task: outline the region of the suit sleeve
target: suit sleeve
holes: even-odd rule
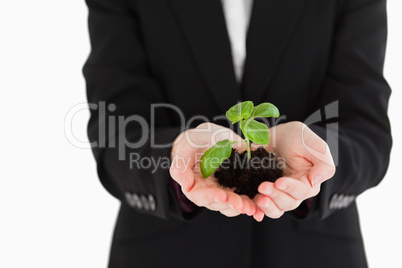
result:
[[[310,128],[327,141],[337,164],[337,170],[334,177],[323,184],[315,206],[321,218],[326,218],[334,212],[353,203],[356,196],[368,189],[377,185],[385,175],[389,162],[389,158],[392,142],[389,120],[387,114],[387,107],[391,91],[383,75],[383,68],[387,31],[386,0],[351,0],[346,2],[345,6],[340,14],[335,30],[332,52],[332,57],[327,76],[320,99],[320,108],[331,102],[336,102],[336,109],[326,111],[326,118],[334,116],[338,113],[337,122],[328,125],[328,127],[314,125]]]
[[[87,85],[87,98],[92,107],[87,132],[90,141],[94,144],[93,151],[97,164],[98,175],[104,187],[113,195],[126,204],[141,212],[166,219],[172,216],[182,218],[182,214],[171,190],[168,185],[170,179],[169,170],[169,165],[171,146],[163,148],[156,148],[150,144],[168,144],[173,142],[175,138],[183,129],[173,124],[170,112],[162,112],[155,114],[154,128],[150,129],[151,117],[151,104],[166,102],[164,91],[154,78],[147,65],[146,53],[140,33],[138,20],[134,11],[124,0],[86,0],[89,11],[88,23],[91,45],[91,52],[83,68],[83,72]]]

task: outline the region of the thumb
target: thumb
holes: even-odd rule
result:
[[[321,183],[329,179],[334,176],[335,172],[335,166],[331,152],[329,147],[327,143],[309,128],[305,125],[303,125],[301,135],[302,133],[302,147],[302,151],[301,155],[311,162],[313,166],[310,170],[308,178],[312,187]]]
[[[182,188],[183,192],[187,192],[190,191],[194,184],[194,175],[193,171],[194,163],[195,163],[194,158],[188,155],[184,156],[183,154],[179,154],[181,153],[177,151],[176,152],[172,157],[173,158],[171,166],[169,171],[171,176]]]
[[[313,189],[316,186],[333,177],[336,171],[335,166],[332,162],[332,165],[325,161],[317,160],[314,164],[310,171],[308,176],[310,183]]]

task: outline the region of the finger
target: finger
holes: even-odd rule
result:
[[[243,207],[243,200],[240,195],[237,194],[231,191],[227,191],[226,193],[228,198],[227,202],[230,207],[234,210],[241,212],[241,211]]]
[[[249,206],[249,212],[247,213],[248,212],[244,212],[249,216],[254,215],[257,209],[257,208],[256,204],[247,196],[241,196],[245,199],[244,202],[247,202]]]
[[[271,218],[273,219],[277,219],[281,217],[284,213],[284,211],[278,208],[274,202],[267,196],[263,195],[257,195],[255,198],[255,202],[259,208],[263,211],[266,216]]]
[[[242,200],[242,205],[241,212],[245,214],[249,214],[250,208],[250,206],[245,197],[246,196],[240,196]]]
[[[238,195],[230,191],[227,191],[223,190],[227,197],[225,202],[224,199],[219,199],[218,201],[215,197],[212,203],[205,205],[209,209],[218,211],[231,210],[238,212],[240,214],[242,213],[243,205],[244,207],[243,200],[239,195]]]
[[[220,213],[228,217],[234,217],[240,215],[241,213],[232,209],[228,208],[228,209],[220,211]]]
[[[215,188],[203,187],[201,183],[196,183],[193,188],[189,191],[187,192],[183,191],[183,192],[187,197],[187,198],[198,206],[208,207],[214,204],[220,204],[227,203],[228,201],[228,197],[227,193],[223,190],[219,188]]]
[[[221,211],[227,211],[231,210],[233,212],[230,214],[243,214],[249,211],[250,209],[250,205],[251,201],[236,194],[232,192],[226,192],[227,196],[227,200],[226,202],[218,201],[214,199],[211,203],[204,205],[207,208],[211,210],[223,212]]]
[[[255,213],[254,213],[253,217],[257,222],[261,222],[263,219],[265,215],[263,211],[259,208],[257,208]]]
[[[335,173],[335,166],[332,155],[329,148],[328,144],[310,129],[305,125],[303,125],[302,130],[303,137],[304,157],[310,161],[314,165],[311,169],[308,177],[312,187],[314,187],[314,184],[318,184],[323,182],[331,178]]]
[[[241,210],[241,212],[248,215],[248,216],[252,216],[255,212],[255,204],[252,202],[251,201],[249,197],[244,195],[239,196],[241,197],[243,202],[243,206]]]
[[[212,202],[210,203],[205,205],[206,208],[210,210],[217,211],[222,211],[230,209],[229,204],[226,202]],[[239,210],[238,212],[240,213]]]
[[[269,196],[272,192],[275,187],[274,188],[274,183],[267,181],[265,181],[261,183],[258,188],[258,192],[264,195],[268,195]]]
[[[182,187],[183,191],[189,191],[193,187],[194,183],[194,174],[192,170],[195,164],[195,160],[194,159],[195,153],[194,149],[190,148],[186,145],[180,144],[175,152],[172,156],[173,160],[169,171],[172,178]]]
[[[313,187],[320,184],[329,179],[333,177],[335,173],[335,167],[333,164],[329,164],[326,162],[316,159],[313,162],[313,167],[312,167],[308,176],[310,182],[312,187]]]
[[[312,197],[318,194],[320,190],[320,184],[317,184],[313,187],[312,188],[306,177],[303,178],[305,179],[296,179],[289,177],[281,177],[274,183],[274,187],[279,190],[285,192],[292,197],[297,200],[304,200],[308,198]]]
[[[259,190],[262,189],[259,193],[268,193],[267,195],[276,205],[280,210],[285,211],[289,211],[297,208],[300,204],[302,202],[296,199],[292,196],[283,191],[276,189],[273,184],[264,184],[260,185]],[[267,185],[268,186],[264,188],[265,185]]]

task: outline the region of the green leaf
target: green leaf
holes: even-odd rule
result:
[[[237,104],[232,107],[226,112],[226,117],[227,115],[228,119],[232,121],[232,125],[240,121],[241,120],[249,118],[251,115],[254,105],[252,101],[246,101]]]
[[[255,107],[254,108],[252,112],[252,116],[253,118],[260,117],[266,117],[264,118],[270,117],[274,117],[278,118],[280,114],[278,108],[274,105],[270,103],[266,102],[267,103],[262,103]]]
[[[269,134],[267,125],[266,125],[255,120],[251,118],[248,120],[240,122],[240,127],[245,137],[255,143],[265,145],[269,144]]]
[[[214,172],[223,162],[224,161],[230,157],[232,150],[232,145],[235,143],[231,141],[227,139],[222,141],[217,142],[214,146],[207,150],[202,156],[200,162],[200,168],[203,178],[207,178],[213,174]]]

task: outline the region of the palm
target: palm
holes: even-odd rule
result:
[[[296,151],[288,146],[286,145],[276,152],[276,156],[281,162],[282,158],[284,162],[283,175],[290,177],[297,179],[308,176],[310,171],[313,166],[313,163],[309,161],[301,154]]]
[[[233,189],[226,188],[220,185],[219,184],[217,180],[214,176],[211,176],[205,179],[202,175],[200,169],[199,163],[198,163],[194,166],[193,170],[194,176],[194,186],[191,190],[192,192],[196,191],[202,192],[200,191],[206,192],[206,191],[210,192],[221,191],[223,190],[226,194],[230,194],[233,193]]]
[[[198,159],[193,167],[194,181],[194,185],[189,194],[193,196],[219,196],[224,192],[230,202],[235,210],[241,211],[248,214],[253,214],[255,210],[255,205],[252,200],[248,197],[244,195],[240,196],[235,193],[233,189],[221,186],[218,181],[213,175],[205,179],[202,175],[200,169],[200,164]],[[212,210],[221,210],[225,204],[221,205],[212,206]],[[245,150],[245,144],[238,144],[237,150],[241,151]],[[196,155],[201,155],[200,153]]]
[[[227,216],[235,216],[241,213],[245,213],[251,215],[255,212],[256,208],[255,204],[247,197],[238,195],[231,189],[220,186],[215,177],[212,176],[206,179],[203,178],[200,171],[199,161],[203,153],[214,144],[220,140],[229,139],[233,141],[240,141],[241,139],[238,135],[229,129],[213,124],[204,124],[186,133],[182,133],[181,141],[171,150],[177,159],[172,162],[171,173],[172,177],[178,181],[182,178],[186,178],[186,183],[182,184],[183,193],[194,203],[199,206],[203,206],[209,209],[219,211]],[[246,143],[235,143],[235,148],[241,151],[246,150]],[[202,145],[203,149],[193,145]]]
[[[274,131],[271,132],[271,143],[265,147],[267,150],[275,154],[276,158],[279,162],[281,164],[284,175],[290,177],[297,179],[308,179],[311,170],[317,160],[317,158],[309,152],[313,152],[312,151],[309,145],[309,140],[314,133],[307,129],[303,129],[301,124],[288,123],[276,126]],[[315,143],[313,147],[315,151],[325,151],[325,143],[322,143],[322,146]]]

